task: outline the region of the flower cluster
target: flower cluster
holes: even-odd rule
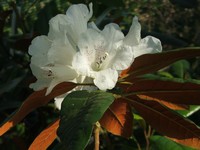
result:
[[[60,14],[51,19],[49,23],[49,32],[47,36],[42,35],[35,38],[29,48],[29,53],[32,57],[30,66],[34,76],[38,79],[36,82],[31,84],[30,87],[37,91],[47,87],[47,94],[49,94],[56,85],[62,82],[87,83],[94,83],[95,86],[101,90],[113,89],[121,71],[128,68],[132,63],[136,57],[148,53],[156,53],[162,51],[161,42],[157,38],[150,36],[141,39],[141,27],[137,17],[134,17],[131,28],[125,37],[117,24],[111,23],[105,26],[103,30],[98,29],[94,22],[88,22],[92,15],[92,4],[89,5],[89,10],[85,4],[76,4],[78,5],[73,5],[67,10],[66,15]]]

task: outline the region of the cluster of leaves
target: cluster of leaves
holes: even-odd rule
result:
[[[29,149],[47,149],[47,147],[58,149],[64,147],[71,149],[89,149],[94,143],[91,137],[96,122],[99,121],[103,130],[101,132],[101,149],[129,149],[136,148],[141,149],[145,147],[153,149],[162,149],[164,144],[166,149],[193,149],[178,144],[173,141],[195,148],[200,148],[200,132],[198,127],[186,118],[196,113],[199,109],[199,100],[200,82],[191,78],[199,78],[200,71],[198,67],[200,62],[195,56],[200,56],[200,52],[199,48],[192,48],[169,51],[159,54],[149,54],[136,58],[130,69],[123,72],[115,89],[105,92],[100,91],[92,92],[81,91],[72,93],[65,98],[60,114],[52,109],[51,100],[57,96],[71,90],[77,85],[70,83],[63,83],[57,86],[50,95],[45,96],[45,89],[41,91],[35,92],[28,96],[32,92],[28,88],[28,84],[35,80],[31,75],[29,68],[29,62],[27,51],[30,41],[37,35],[48,33],[48,22],[50,18],[59,13],[64,13],[71,2],[60,0],[53,1],[49,0],[32,0],[19,1],[9,0],[1,3],[0,24],[0,56],[1,60],[0,81],[0,93],[1,99],[0,106],[1,120],[0,135],[2,135],[12,127],[17,126],[5,136],[0,137],[0,145],[10,145],[9,149],[26,149],[30,145]],[[198,39],[199,33],[195,32],[199,20],[195,19],[190,20],[187,18],[198,18],[198,13],[199,7],[192,5],[193,1],[190,2],[192,8],[183,8],[184,2],[174,1],[179,5],[174,5],[167,1],[151,1],[151,4],[144,0],[134,3],[128,0],[124,2],[120,0],[114,1],[103,1],[99,2],[93,1],[96,19],[96,22],[100,28],[109,22],[116,22],[125,27],[130,26],[133,15],[137,14],[146,29],[143,33],[145,35],[148,33],[161,39],[164,44],[165,49],[182,46],[197,46],[200,44]],[[3,122],[4,119],[20,105],[22,106],[14,112],[10,117]],[[185,21],[180,23],[181,18],[180,12],[186,17]],[[58,135],[63,144],[55,140]],[[88,3],[77,0],[73,3]],[[12,137],[15,144],[9,142]],[[200,120],[194,118],[197,124]],[[131,138],[125,139],[118,136],[127,137]],[[170,11],[171,16],[166,15]],[[191,58],[184,61],[181,59]],[[193,25],[189,27],[192,21]],[[159,13],[161,9],[163,13]],[[27,100],[23,101],[27,96]],[[43,130],[47,125],[47,129]]]
[[[102,127],[113,134],[125,137],[130,137],[132,134],[133,119],[132,114],[132,107],[136,111],[133,113],[138,113],[157,131],[165,135],[172,140],[182,144],[196,148],[200,148],[200,129],[195,124],[173,111],[174,110],[187,110],[190,105],[199,105],[199,98],[200,84],[198,80],[184,80],[173,78],[174,79],[152,75],[140,76],[142,75],[153,72],[166,66],[176,61],[184,58],[188,58],[196,56],[200,56],[200,48],[188,48],[190,49],[185,49],[166,52],[158,54],[148,54],[138,57],[131,66],[128,71],[125,70],[119,80],[117,87],[125,90],[121,93],[114,89],[110,92],[94,91],[95,92],[79,91],[73,92],[64,99],[61,110],[61,117],[42,132],[33,142],[29,149],[46,149],[55,139],[58,134],[61,141],[61,144],[56,145],[56,148],[78,149],[82,149],[86,147],[89,141],[95,123],[99,121]],[[33,110],[49,102],[53,98],[66,92],[74,88],[76,85],[72,83],[63,83],[58,86],[47,96],[45,96],[45,90],[35,92],[27,98],[20,108],[0,127],[0,134],[2,135],[12,127],[18,123],[29,113]],[[150,138],[151,134],[150,128],[148,133],[146,133],[146,138]]]

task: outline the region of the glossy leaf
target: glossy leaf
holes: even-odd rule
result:
[[[29,150],[44,150],[48,148],[53,142],[57,136],[56,132],[59,125],[59,121],[61,120],[58,119],[41,132],[35,139],[31,145],[30,144]]]
[[[144,95],[158,99],[162,100],[163,101],[170,102],[176,104],[195,105],[199,105],[200,103],[200,99],[199,95],[200,91],[200,84],[199,84],[188,82],[184,80],[178,79],[179,80],[170,81],[170,79],[166,80],[156,80],[146,79],[142,79],[140,80],[136,80],[128,89],[129,93],[131,93],[137,95]],[[178,82],[173,82],[176,81]]]
[[[194,150],[193,148],[187,147],[174,142],[171,140],[166,138],[166,137],[156,135],[151,137],[150,138],[151,148],[149,149],[156,150],[163,150],[163,147],[166,150]]]
[[[122,136],[127,138],[131,136],[132,135],[133,119],[132,111],[130,106],[127,102],[122,99],[118,99],[114,101],[114,102],[108,109],[104,114],[100,121],[101,126],[105,128],[105,129],[113,134]]]
[[[62,145],[64,145],[65,149],[78,150],[84,149],[89,141],[90,137],[91,136],[94,124],[102,117],[104,113],[113,102],[114,98],[112,94],[101,91],[95,91],[91,92],[85,91],[75,91],[66,96],[62,104],[61,109],[61,118],[60,125],[58,129],[58,135],[61,141]]]
[[[162,68],[167,66],[176,61],[182,59],[190,58],[200,56],[200,48],[198,47],[193,47],[189,48],[184,48],[171,51],[162,52],[162,53],[151,54],[147,54],[140,56],[136,58],[135,59],[129,70],[129,72],[130,76],[126,79],[129,80],[137,76],[145,74],[150,73],[157,71]]]
[[[140,99],[135,96],[133,96],[126,99],[132,103],[132,105],[139,114],[155,129],[159,132],[165,135],[171,139],[181,144],[195,148],[199,148],[200,146],[200,128],[199,128],[193,123],[185,118],[182,117],[176,113],[168,109],[157,102],[153,101],[147,101]]]
[[[137,95],[140,99],[154,101],[156,101],[162,104],[171,109],[176,110],[185,110],[189,109],[189,106],[187,105],[180,104],[176,104],[165,101],[163,101],[163,100],[148,96],[144,95]]]
[[[39,107],[43,106],[49,102],[51,100],[57,96],[58,96],[67,92],[74,88],[76,85],[73,83],[62,83],[58,85],[57,85],[49,95],[45,96],[46,90],[46,89],[39,91],[37,91],[33,93],[26,99],[18,110],[13,114],[12,115],[9,120],[6,121],[0,128],[0,135],[2,135],[6,132],[12,127],[16,125],[18,123],[28,114],[35,109]]]

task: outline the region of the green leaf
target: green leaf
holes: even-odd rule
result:
[[[200,110],[200,106],[192,105],[191,105],[189,109],[190,110],[178,110],[177,112],[185,117],[188,117],[193,114],[199,110]]]
[[[182,78],[184,78],[184,76],[187,71],[188,69],[189,71],[190,66],[189,62],[185,60],[181,60],[176,62],[171,66],[171,70],[173,74],[177,77]]]
[[[61,142],[65,147],[66,149],[79,150],[84,149],[89,141],[93,129],[93,125],[101,118],[104,113],[113,102],[114,98],[112,94],[107,92],[99,91],[87,92],[89,91],[75,91],[66,96],[62,104],[61,111],[61,118],[60,125],[58,129],[58,135],[60,138]]]
[[[163,147],[166,150],[195,150],[192,148],[184,146],[170,140],[171,139],[164,138],[166,137],[155,135],[157,136],[152,136],[150,139],[151,146],[151,150],[163,150]]]
[[[146,129],[146,123],[144,119],[139,115],[135,113],[133,115],[134,121],[138,123],[143,129]]]

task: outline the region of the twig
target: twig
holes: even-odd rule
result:
[[[96,122],[94,126],[94,131],[95,145],[94,150],[99,150],[100,141],[99,137],[100,129],[100,123],[98,122]]]
[[[137,146],[138,150],[142,150],[140,145],[137,139],[133,136],[133,140],[134,140]]]
[[[149,147],[150,145],[149,139],[151,135],[151,126],[149,124],[148,129],[148,131],[144,130],[144,133],[146,141],[146,150],[149,150],[151,148]]]

